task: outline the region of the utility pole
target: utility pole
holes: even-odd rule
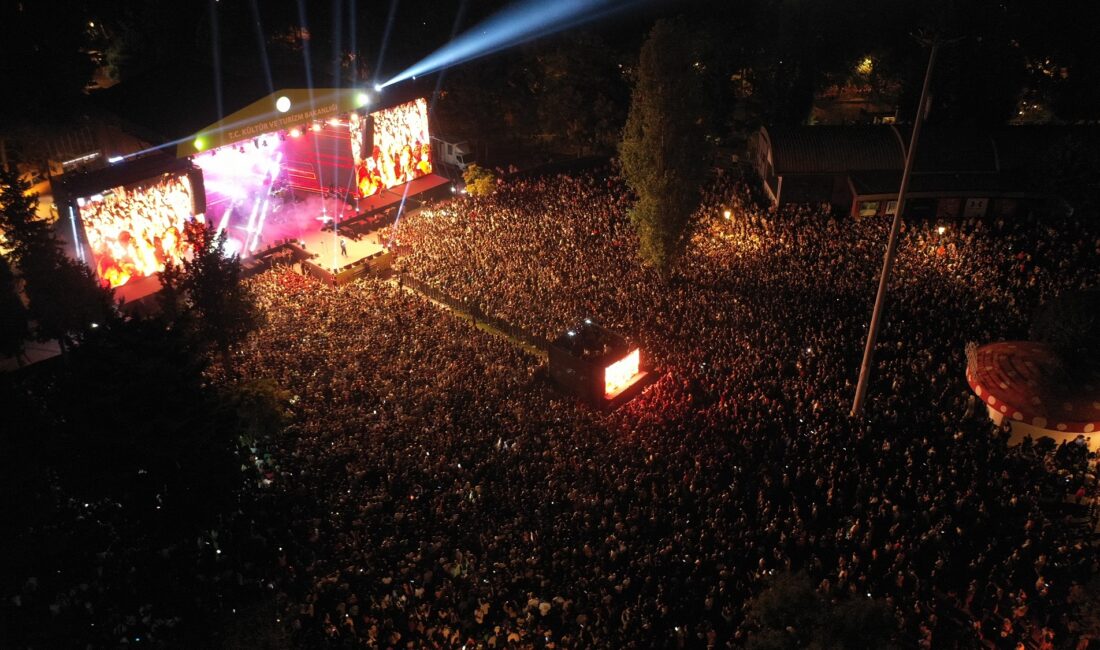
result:
[[[930,83],[940,42],[938,38],[933,38],[925,76],[915,117],[910,141],[906,156],[894,215],[891,226],[861,366],[860,373],[850,413],[852,417],[858,416],[861,412],[870,378],[873,355],[883,314],[888,284],[896,255],[897,242],[904,206],[905,197],[909,182],[922,123],[925,116]]]

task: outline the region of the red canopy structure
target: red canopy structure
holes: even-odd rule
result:
[[[1056,434],[1087,434],[1100,431],[1100,375],[1096,374],[1077,385],[1070,385],[1063,379],[1054,356],[1045,344],[1036,342],[1016,341],[987,344],[979,348],[968,349],[967,380],[977,396],[984,401],[995,421],[999,422],[1005,418]]]

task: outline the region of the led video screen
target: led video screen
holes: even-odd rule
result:
[[[635,349],[622,359],[605,368],[605,396],[609,397],[631,384],[640,369],[640,351]]]
[[[79,214],[98,277],[113,289],[133,280],[151,276],[163,270],[167,260],[181,261],[187,253],[187,245],[182,239],[185,223],[195,215],[194,191],[188,175],[165,174],[159,178],[124,187],[117,187],[77,200]]]
[[[432,172],[431,148],[426,100],[421,98],[392,108],[371,113],[366,124],[358,124],[359,120],[353,117],[351,128],[354,134],[358,129],[368,131],[363,138],[352,137],[353,159],[355,164],[357,185],[361,196],[365,197],[427,175]],[[371,143],[369,149],[359,146],[360,142]]]

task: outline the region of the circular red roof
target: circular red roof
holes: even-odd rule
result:
[[[1084,433],[1100,432],[1100,386],[1093,384],[1067,386],[1060,380],[1056,362],[1045,343],[1017,341],[992,343],[968,352],[967,380],[976,394],[988,405],[1011,419],[1054,431]]]

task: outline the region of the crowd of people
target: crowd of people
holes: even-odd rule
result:
[[[1081,612],[1096,602],[1086,586],[1099,569],[1087,532],[1071,524],[1065,500],[1088,502],[1095,489],[1092,457],[1082,446],[1007,445],[965,383],[965,344],[1023,337],[1037,305],[1062,291],[1097,286],[1100,237],[1095,223],[1030,217],[905,224],[864,416],[848,416],[888,223],[836,215],[825,206],[762,207],[740,179],[720,179],[705,191],[695,230],[674,275],[665,279],[640,264],[628,216],[629,194],[612,168],[586,173],[508,181],[487,197],[464,197],[405,216],[396,230],[400,272],[548,340],[588,317],[639,342],[659,379],[641,395],[611,414],[589,410],[552,388],[541,369],[546,361],[395,282],[369,278],[334,288],[281,267],[248,280],[264,314],[263,325],[232,355],[237,378],[274,384],[289,408],[289,426],[255,443],[247,467],[249,485],[235,518],[189,543],[168,548],[158,563],[192,567],[205,589],[194,599],[230,617],[249,601],[266,608],[255,624],[284,629],[296,647],[481,648],[744,647],[760,629],[749,604],[781,573],[803,572],[829,602],[871,598],[895,614],[901,648],[1085,648]],[[48,600],[84,623],[117,609],[110,633],[127,639],[171,636],[183,612],[135,602],[120,608],[101,571],[58,595],[38,581],[21,586],[19,608]],[[111,575],[135,560],[111,550],[96,556]],[[110,521],[108,504],[91,505],[96,521]],[[147,572],[130,570],[125,580],[140,581]]]
[[[848,412],[887,224],[839,217],[822,205],[765,210],[737,180],[720,181],[706,192],[695,232],[675,276],[666,280],[639,264],[628,216],[629,194],[611,171],[506,182],[491,197],[466,197],[405,217],[399,227],[400,271],[547,339],[588,317],[637,339],[652,360],[660,381],[612,415],[588,412],[554,392],[534,371],[540,361],[393,284],[373,280],[328,290],[292,274],[269,274],[256,281],[269,321],[242,353],[247,376],[271,378],[292,392],[296,423],[257,464],[266,491],[295,504],[279,539],[279,611],[300,644],[422,647],[740,647],[757,629],[747,606],[777,572],[805,571],[827,599],[881,598],[895,614],[905,646],[1071,647],[1083,633],[1075,621],[1083,588],[1097,568],[1087,539],[1059,511],[1068,475],[1087,476],[1090,459],[1056,467],[1037,445],[1008,448],[964,383],[965,344],[1022,336],[1036,305],[1060,291],[1093,286],[1097,277],[1097,233],[1087,224],[1020,218],[906,224],[865,417],[850,418]]]

